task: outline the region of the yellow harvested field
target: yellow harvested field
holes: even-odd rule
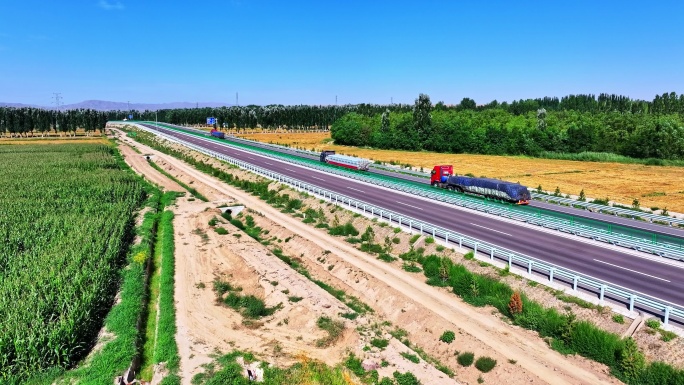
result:
[[[644,208],[656,207],[665,208],[672,212],[684,213],[684,167],[669,167],[614,163],[585,162],[531,158],[518,156],[497,156],[441,153],[367,149],[329,144],[330,133],[260,133],[238,136],[258,141],[289,145],[312,150],[330,149],[341,153],[384,162],[395,162],[429,169],[438,164],[453,164],[456,172],[460,174],[472,173],[476,176],[484,176],[519,182],[531,188],[541,185],[544,190],[553,192],[558,186],[563,194],[578,195],[583,188],[588,198],[607,198],[625,205],[631,205],[634,199],[638,198]]]

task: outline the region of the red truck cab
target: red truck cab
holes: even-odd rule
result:
[[[438,165],[434,166],[431,172],[431,185],[436,185],[442,183],[446,183],[449,176],[453,175],[453,165]]]

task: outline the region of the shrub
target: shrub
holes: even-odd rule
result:
[[[624,319],[623,315],[619,314],[613,314],[612,319],[615,322],[620,324],[624,324]]]
[[[460,354],[457,357],[457,361],[461,366],[466,367],[471,366],[474,360],[474,353],[470,352],[465,352]]]
[[[288,299],[291,302],[296,303],[302,300],[303,298],[304,297],[294,296],[289,296]]]
[[[403,352],[399,354],[406,359],[416,364],[420,362],[420,358],[417,356],[413,354],[407,352]]]
[[[401,238],[396,237],[392,238],[392,243],[397,244],[398,244],[402,241],[399,239]]]
[[[523,312],[523,303],[519,293],[517,291],[513,293],[511,297],[508,305],[508,309],[512,317],[514,317]]]
[[[213,218],[209,220],[208,224],[210,225],[208,226],[214,226],[216,225],[218,221],[216,217],[213,217]]]
[[[420,383],[417,378],[413,374],[409,372],[403,373],[403,374],[397,371],[396,370],[393,374],[394,379],[395,378],[397,385],[419,385]]]
[[[484,373],[486,373],[492,370],[496,365],[497,361],[489,357],[479,357],[475,363],[475,367],[480,371]]]
[[[371,345],[382,350],[383,349],[387,347],[389,343],[389,341],[385,339],[372,339],[371,341]]]
[[[365,374],[365,370],[363,369],[362,362],[359,358],[357,358],[352,354],[350,354],[347,358],[344,363],[344,366],[350,370],[353,373],[360,377],[361,377]]]
[[[221,227],[216,227],[215,230],[216,233],[220,235],[225,235],[229,233],[225,228]]]
[[[358,313],[354,312],[348,312],[346,313],[341,313],[340,316],[347,319],[352,320],[356,319],[358,317]]]
[[[401,229],[399,228],[394,228],[393,231],[396,235],[397,233],[401,232]]]
[[[431,244],[435,242],[435,239],[433,237],[429,237],[425,239],[425,243],[427,244]]]
[[[473,260],[474,258],[474,254],[471,250],[471,252],[469,252],[464,255],[464,259],[469,260]]]
[[[640,352],[636,343],[631,337],[624,340],[624,345],[620,352],[619,363],[619,367],[622,373],[630,382],[638,379],[645,366],[645,360],[643,354]]]
[[[418,234],[416,234],[412,236],[409,241],[410,244],[414,244],[420,237],[422,235]]]
[[[402,267],[405,271],[413,273],[418,273],[422,272],[422,269],[416,265],[412,263],[404,263]]]
[[[440,336],[439,340],[448,344],[449,344],[455,340],[455,334],[453,331],[447,330]]]
[[[382,253],[378,256],[378,260],[379,259],[386,262],[392,262],[398,259],[386,253]]]
[[[646,326],[647,326],[652,329],[658,329],[660,326],[660,322],[658,319],[652,318],[645,321]]]

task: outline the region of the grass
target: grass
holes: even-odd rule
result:
[[[318,319],[316,323],[319,328],[327,332],[328,336],[320,339],[316,341],[316,346],[321,348],[330,346],[334,344],[341,336],[344,331],[344,323],[341,321],[337,321],[332,319],[328,317],[323,316]]]
[[[348,385],[349,370],[341,365],[332,367],[318,361],[310,359],[305,356],[300,356],[298,362],[286,368],[269,367],[264,363],[260,364],[264,371],[264,385],[299,384],[311,383],[335,385]],[[221,385],[225,384],[236,385],[248,385],[253,383],[244,376],[242,367],[235,361],[239,357],[243,357],[246,362],[254,362],[259,360],[253,354],[234,351],[227,354],[215,357],[214,361],[202,367],[202,372],[196,374],[190,382],[194,385]],[[361,375],[365,374],[359,360]]]
[[[161,232],[161,254],[162,258],[160,275],[159,318],[157,326],[157,335],[153,361],[157,364],[165,362],[169,373],[160,384],[175,384],[180,382],[178,375],[180,360],[177,344],[175,339],[176,331],[176,321],[174,295],[174,275],[175,265],[174,256],[175,250],[174,239],[173,222],[174,213],[166,210],[161,216],[159,228]]]
[[[571,295],[567,295],[560,291],[554,293],[556,298],[564,302],[568,303],[572,303],[586,309],[592,309],[599,310],[603,308],[599,305],[597,305],[577,297]]]

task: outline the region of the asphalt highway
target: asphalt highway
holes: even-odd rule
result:
[[[360,182],[286,163],[228,146],[220,142],[150,125],[145,126],[226,155],[368,203],[439,226],[452,231],[498,245],[504,248],[576,271],[664,300],[684,306],[684,280],[680,279],[684,270],[679,267],[660,262],[654,258],[644,258],[636,256],[626,250],[619,250],[607,245],[528,227],[516,222],[512,223],[423,199]]]

